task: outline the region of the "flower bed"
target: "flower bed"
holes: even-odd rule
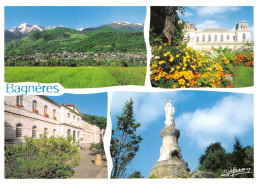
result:
[[[234,54],[234,65],[240,66],[253,67],[254,65],[254,54],[252,52],[248,53],[243,52],[241,53]]]
[[[208,87],[219,88],[226,87],[224,88],[234,87],[233,82],[233,76],[235,75],[233,71],[233,67],[230,63],[230,60],[223,54],[217,54],[214,56],[212,56],[208,53],[203,53],[187,47],[183,43],[176,46],[157,46],[153,47],[153,57],[151,60],[151,74],[150,78],[153,87],[172,88],[200,87]]]
[[[233,72],[234,66],[239,66],[254,67],[254,57],[252,49],[250,50],[243,49],[239,51],[230,51],[227,49],[219,49],[215,51],[197,51],[191,48],[187,47],[182,43],[175,46],[154,46],[152,50],[154,56],[151,60],[151,74],[150,78],[153,87],[172,88],[200,87],[227,88],[234,87],[233,80],[235,77],[235,73]]]

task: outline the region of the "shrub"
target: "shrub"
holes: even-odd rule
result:
[[[99,143],[92,143],[90,147],[90,150],[95,150],[99,151],[101,155],[105,155],[104,147],[103,142]]]
[[[71,143],[72,139],[70,138],[67,139],[63,137],[54,138],[53,136],[49,138],[45,135],[41,135],[39,139],[34,139],[31,137],[25,137],[25,144],[21,146],[20,145],[8,146],[5,151],[5,177],[8,178],[61,178],[72,177],[73,173],[72,167],[78,165],[81,158],[78,149],[78,145]]]

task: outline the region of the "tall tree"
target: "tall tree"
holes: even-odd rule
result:
[[[129,99],[131,100],[126,102],[122,112],[121,116],[117,116],[118,121],[117,122],[117,126],[115,130],[112,130],[112,134],[110,150],[112,159],[113,161],[113,167],[111,175],[112,178],[120,178],[125,177],[125,173],[127,168],[127,166],[132,160],[135,156],[139,148],[139,144],[142,140],[141,136],[139,134],[137,137],[136,132],[137,128],[142,124],[138,123],[135,123],[135,121],[133,111],[133,103],[132,99]]]
[[[240,140],[236,137],[235,138],[235,142],[233,146],[233,152],[231,154],[231,160],[233,167],[238,168],[243,168],[244,164],[244,159],[246,155],[245,154],[245,150],[244,150],[242,145],[241,144]]]
[[[199,170],[212,172],[215,176],[219,177],[225,168],[226,170],[227,168],[227,154],[224,148],[222,147],[220,142],[216,142],[218,143],[211,144],[206,148],[205,153],[205,154],[201,156],[199,160],[200,164],[199,166]]]
[[[179,6],[172,6],[160,7],[154,6],[152,7],[151,8],[151,12],[150,33],[150,41],[152,45],[154,44],[158,44],[158,42],[162,41],[171,45],[178,40],[183,40],[183,35],[182,31],[184,27],[182,21],[180,21],[177,11],[181,13],[182,14],[184,14],[185,10],[183,7]]]

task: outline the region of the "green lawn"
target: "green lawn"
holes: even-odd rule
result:
[[[249,87],[254,86],[254,68],[252,67],[239,66],[235,66],[234,69],[235,74],[234,81],[234,85],[236,88],[243,87]]]
[[[18,82],[28,82],[51,83],[59,83],[65,88],[91,88],[104,87],[124,85],[144,85],[145,81],[146,71],[146,67],[107,67],[102,67],[5,67],[5,82],[11,82],[9,83]]]

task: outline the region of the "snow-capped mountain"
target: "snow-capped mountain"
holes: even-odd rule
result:
[[[75,30],[81,31],[86,28],[79,28]]]
[[[36,31],[40,31],[49,30],[58,27],[65,27],[63,26],[50,26],[44,27],[40,25],[33,25],[33,26],[27,23],[23,23],[17,27],[12,28],[14,29],[9,30],[5,30],[5,42],[10,41],[14,39],[22,38],[26,36],[30,33]]]
[[[122,29],[134,31],[142,31],[144,27],[144,24],[138,23],[133,23],[125,22],[118,20],[116,20],[116,21],[110,24],[104,25],[103,25],[96,27],[82,29],[79,31],[92,31],[101,29],[105,27],[110,27],[116,29]]]
[[[14,29],[9,30],[5,30],[5,41],[10,41],[14,39],[26,37],[29,33],[36,31],[43,31],[53,29],[57,27],[65,27],[61,25],[57,26],[49,26],[45,27],[40,25],[31,25],[27,23],[23,23],[17,27],[12,28]],[[133,23],[125,22],[118,20],[116,20],[116,21],[110,24],[102,25],[97,27],[87,28],[80,28],[75,30],[82,31],[92,31],[101,29],[105,27],[110,27],[116,29],[122,29],[132,31],[142,31],[144,26],[144,24],[138,23]]]
[[[15,27],[12,29],[8,31],[18,34],[22,37],[23,37],[34,31],[41,31],[48,30],[58,27],[65,27],[61,25],[59,26],[50,26],[44,27],[40,25],[35,25],[31,26],[31,25],[27,23],[23,23],[17,27]]]
[[[30,33],[30,32],[37,31],[42,31],[46,29],[42,26],[38,25],[34,25],[32,26],[27,23],[23,23],[17,27],[14,28],[8,31],[15,33],[18,33],[22,35],[26,35]]]

